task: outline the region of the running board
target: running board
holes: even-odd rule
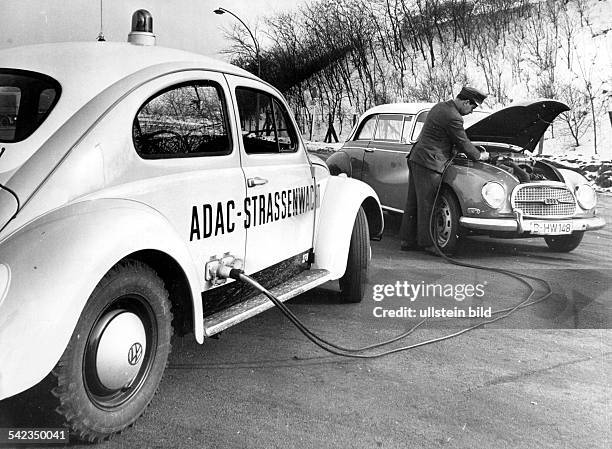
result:
[[[264,311],[274,306],[267,296],[262,293],[254,297],[236,305],[207,317],[203,319],[204,335],[210,337],[228,328]],[[296,296],[320,285],[330,280],[330,274],[328,270],[320,269],[313,269],[305,271],[290,279],[286,282],[269,290],[280,302],[284,302]]]

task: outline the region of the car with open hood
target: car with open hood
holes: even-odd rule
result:
[[[156,46],[150,14],[142,9],[134,14],[128,42],[84,42],[44,44],[0,50],[0,267],[0,401],[32,388],[39,389],[50,418],[84,441],[100,441],[132,425],[150,403],[166,367],[172,333],[192,334],[199,343],[273,306],[268,297],[228,276],[233,272],[253,276],[282,302],[331,280],[338,280],[342,299],[356,303],[364,297],[371,242],[383,232],[383,215],[375,191],[356,179],[331,176],[323,160],[309,156],[288,105],[278,89],[238,67],[200,55]]]
[[[490,154],[490,161],[472,161],[459,153],[445,172],[434,213],[432,228],[439,248],[448,253],[454,252],[462,238],[468,235],[486,235],[504,237],[543,237],[551,251],[569,252],[579,246],[585,232],[603,227],[606,222],[596,214],[597,194],[587,180],[577,172],[559,167],[533,155],[545,132],[558,115],[570,109],[564,103],[554,100],[542,99],[513,104],[493,113],[477,110],[464,118],[467,135],[475,145],[484,147]],[[397,103],[377,106],[368,110],[361,116],[341,149],[326,160],[332,174],[342,173],[368,183],[377,193],[384,209],[390,213],[401,214],[405,206],[409,173],[406,158],[416,143],[432,103]]]

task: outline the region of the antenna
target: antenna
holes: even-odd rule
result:
[[[98,36],[96,40],[101,42],[106,40],[103,31],[103,0],[100,0],[100,30]]]

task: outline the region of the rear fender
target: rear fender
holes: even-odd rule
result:
[[[319,216],[315,237],[315,259],[314,268],[321,268],[329,270],[333,279],[341,278],[345,271],[352,230],[358,210],[363,205],[368,220],[371,238],[381,238],[384,226],[383,216],[379,200],[374,190],[363,182],[342,176],[330,176],[327,181]]]
[[[0,399],[14,395],[38,383],[52,370],[64,351],[87,299],[106,272],[119,261],[132,253],[145,249],[157,250],[169,255],[181,266],[190,285],[195,317],[202,316],[198,278],[194,264],[186,247],[165,218],[156,211],[138,202],[108,199],[76,203],[49,213],[28,224],[11,235],[0,244],[0,262],[10,269],[10,283],[5,299],[0,303]],[[202,335],[201,320],[195,319],[197,336]]]

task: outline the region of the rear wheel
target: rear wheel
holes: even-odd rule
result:
[[[145,410],[156,392],[165,368],[170,350],[170,340],[172,333],[170,303],[163,283],[152,269],[139,262],[132,261],[117,265],[104,276],[90,297],[80,317],[67,348],[53,371],[57,386],[51,391],[60,403],[56,410],[74,435],[81,440],[95,442],[103,440],[133,424]]]
[[[355,303],[360,302],[363,298],[367,282],[369,261],[370,257],[370,248],[369,229],[365,211],[360,207],[357,214],[352,231],[346,269],[344,276],[339,281],[341,296],[346,302],[351,302]]]
[[[578,231],[568,235],[550,236],[544,237],[546,243],[551,250],[557,252],[569,252],[577,248],[583,239],[584,231]]]
[[[449,255],[454,254],[458,246],[460,239],[459,219],[461,214],[459,204],[450,190],[443,190],[440,194],[435,209],[433,219],[432,228],[434,239],[437,245],[442,252]]]

